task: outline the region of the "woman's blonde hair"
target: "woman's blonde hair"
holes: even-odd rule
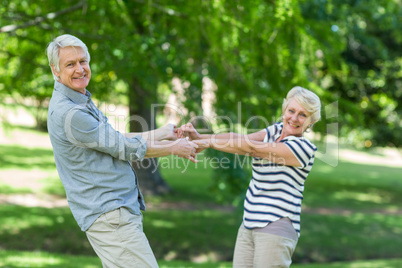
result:
[[[297,102],[311,114],[311,125],[312,125],[321,119],[321,103],[319,98],[316,94],[311,91],[299,86],[296,86],[291,89],[284,100],[282,106],[282,113],[285,113],[285,111],[288,105],[290,99],[295,98]]]

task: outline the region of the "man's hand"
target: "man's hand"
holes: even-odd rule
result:
[[[169,123],[164,126],[158,129],[159,132],[160,130],[160,135],[162,136],[161,140],[177,140],[176,129],[176,125],[174,124]]]
[[[195,163],[199,162],[195,159],[197,152],[197,150],[199,146],[195,143],[186,139],[181,139],[174,143],[175,144],[172,149],[173,154],[178,156],[184,158],[188,159],[193,162]]]
[[[184,158],[188,159],[196,164],[198,162],[195,158],[198,153],[211,145],[205,140],[189,141],[187,137],[182,139],[179,139],[175,141],[166,141],[168,140],[160,141],[153,141],[147,140],[147,150],[145,156],[147,158],[152,158],[170,155],[175,155]]]

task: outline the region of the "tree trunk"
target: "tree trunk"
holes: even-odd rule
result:
[[[148,131],[156,128],[155,117],[155,111],[151,111],[151,105],[156,98],[152,93],[145,90],[141,87],[137,79],[134,77],[130,87],[129,94],[130,132],[139,132]],[[141,191],[145,194],[159,195],[170,192],[171,188],[165,181],[161,175],[158,168],[158,158],[151,158],[140,161],[131,161],[132,165],[136,172],[139,182]]]

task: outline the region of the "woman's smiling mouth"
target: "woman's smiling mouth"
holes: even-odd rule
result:
[[[294,128],[298,128],[300,126],[296,125],[295,125],[289,122],[288,124],[292,127]]]

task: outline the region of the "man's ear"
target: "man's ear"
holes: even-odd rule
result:
[[[59,77],[60,73],[59,75],[59,72],[56,71],[56,69],[55,65],[52,64],[51,67],[52,71],[55,76]]]

